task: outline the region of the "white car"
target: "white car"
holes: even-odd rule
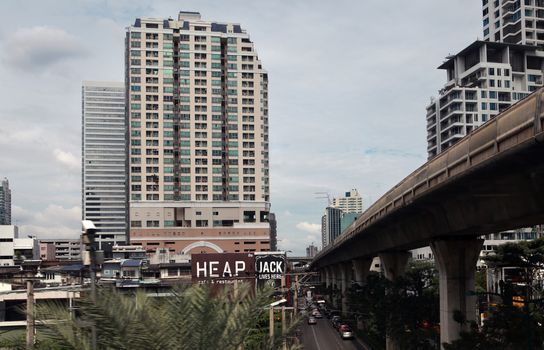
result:
[[[308,319],[308,325],[313,325],[317,324],[317,321],[315,317],[311,316]]]

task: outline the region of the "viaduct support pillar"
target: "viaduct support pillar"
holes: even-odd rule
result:
[[[440,308],[440,329],[441,343],[449,343],[459,338],[460,332],[466,329],[466,324],[462,324],[455,321],[453,317],[455,312],[461,312],[467,321],[471,321],[476,320],[476,297],[467,297],[468,291],[474,291],[475,287],[475,283],[474,279],[477,260],[483,243],[483,239],[469,238],[453,238],[436,241],[431,243],[431,248],[435,257],[439,272]]]
[[[373,259],[355,259],[351,261],[353,265],[354,278],[355,282],[360,286],[361,286],[366,283],[366,279],[370,271],[369,272],[372,262]]]
[[[403,252],[394,252],[380,253],[379,257],[381,261],[381,264],[384,270],[385,277],[389,280],[394,282],[397,278],[403,276],[405,272],[405,270],[408,260],[412,255],[408,252],[401,251]],[[386,330],[386,350],[402,350],[396,340],[388,334],[390,332]]]
[[[332,303],[335,308],[338,308],[338,305],[336,296],[335,291],[336,293],[339,287],[339,273],[337,270],[337,265],[333,265],[329,267],[330,283],[330,285],[332,289],[331,295],[331,299]]]
[[[348,310],[347,304],[348,298],[348,291],[351,283],[352,273],[352,263],[341,263],[338,265],[340,272],[340,276],[341,280],[340,284],[341,288],[341,307],[342,315],[345,316]]]

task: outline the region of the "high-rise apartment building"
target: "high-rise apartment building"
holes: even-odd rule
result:
[[[125,108],[125,88],[124,83],[110,82],[84,81],[82,89],[82,220],[93,220],[97,230],[97,235],[96,239],[100,249],[107,251],[115,244],[125,244],[127,239],[128,223],[127,172],[127,130]]]
[[[334,198],[332,206],[340,209],[345,213],[356,213],[358,214],[363,212],[363,202],[361,197],[356,189],[352,189],[351,191],[345,193],[343,197]]]
[[[11,225],[11,191],[9,187],[9,182],[7,178],[3,179],[0,185],[0,225]]]
[[[533,46],[481,41],[476,41],[457,54],[449,57],[438,67],[447,71],[447,84],[440,90],[438,98],[433,98],[427,108],[427,126],[428,158],[430,159],[450,147],[463,137],[516,102],[522,99],[542,85],[542,78],[544,66],[544,53]]]
[[[307,247],[306,250],[306,257],[311,257],[313,258],[318,252],[318,248],[313,243]]]
[[[127,30],[126,43],[126,76],[130,147],[129,164],[131,244],[141,245],[151,250],[161,247],[183,253],[219,251],[246,252],[270,249],[269,203],[268,114],[268,77],[262,66],[247,32],[237,24],[204,21],[198,12],[180,12],[177,19],[138,18]]]
[[[323,248],[328,245],[334,242],[334,241],[341,233],[341,226],[342,210],[331,206],[330,206],[325,209],[325,213],[322,218],[322,240]]]
[[[483,0],[483,28],[484,40],[488,41],[542,46],[544,45],[544,0]]]

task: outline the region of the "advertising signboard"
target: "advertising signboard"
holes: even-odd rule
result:
[[[255,253],[255,273],[257,281],[264,280],[281,280],[285,276],[286,270],[286,257],[284,252],[264,252],[260,253]]]
[[[192,254],[191,259],[191,270],[193,282],[208,284],[230,284],[237,280],[253,283],[255,278],[255,258],[253,253],[209,253],[204,254]]]

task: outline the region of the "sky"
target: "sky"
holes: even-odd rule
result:
[[[312,242],[320,246],[320,221],[328,200],[319,191],[337,197],[354,187],[361,193],[366,207],[426,161],[426,130],[425,107],[446,81],[446,73],[436,69],[448,54],[456,53],[482,36],[481,1],[475,0],[350,0],[228,0],[174,0],[1,0],[0,8],[0,178],[8,177],[12,191],[12,219],[23,235],[35,235],[41,238],[79,237],[81,215],[81,85],[83,80],[124,81],[124,30],[138,17],[175,18],[180,10],[201,12],[203,20],[239,23],[248,31],[269,78],[271,206],[278,217],[278,247],[301,256]]]

